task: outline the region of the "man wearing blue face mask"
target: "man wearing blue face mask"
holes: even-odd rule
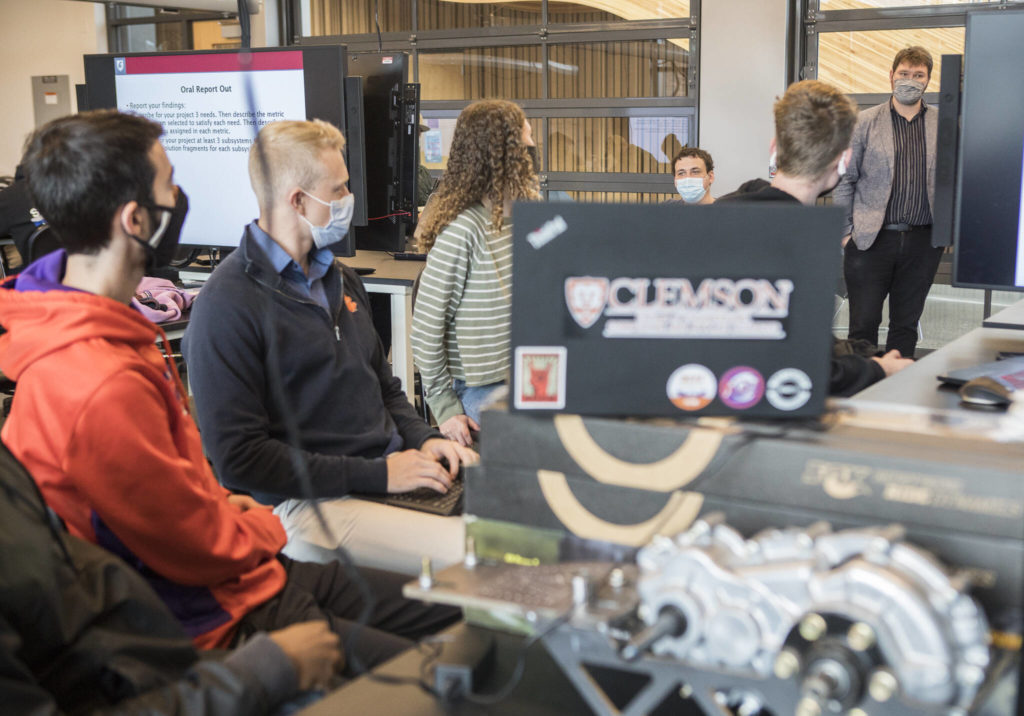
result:
[[[918,324],[943,251],[931,246],[931,228],[934,199],[934,169],[938,112],[922,101],[923,94],[928,85],[933,64],[931,54],[923,47],[909,47],[898,52],[890,73],[892,96],[887,102],[860,113],[852,141],[852,157],[849,168],[833,195],[836,204],[847,208],[847,222],[844,234],[844,273],[849,297],[850,339],[861,339],[877,345],[884,300],[889,296],[889,326],[884,350],[898,350],[903,357],[912,358],[916,347]]]
[[[672,161],[675,188],[682,202],[693,205],[709,205],[715,202],[709,191],[714,179],[714,165],[712,157],[707,151],[694,147],[683,147],[676,155]]]
[[[475,462],[477,454],[443,438],[421,419],[392,375],[373,325],[368,299],[358,275],[335,261],[329,247],[345,238],[354,212],[340,131],[326,122],[273,122],[262,129],[250,152],[250,178],[260,206],[260,218],[246,227],[239,248],[217,267],[196,301],[183,345],[204,446],[221,481],[274,507],[288,534],[287,555],[310,561],[333,560],[336,545],[320,529],[308,498],[340,498],[320,502],[333,532],[361,564],[408,573],[417,571],[424,554],[442,566],[462,559],[465,530],[460,517],[441,517],[346,497],[353,493],[396,493],[426,487],[445,493],[462,463]],[[294,465],[297,458],[304,461],[312,485],[304,487]],[[302,450],[290,447],[296,437]]]

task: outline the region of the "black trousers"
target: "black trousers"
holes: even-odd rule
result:
[[[944,249],[932,247],[930,227],[907,231],[882,230],[868,249],[861,251],[851,239],[844,249],[844,276],[848,292],[850,321],[849,338],[866,340],[877,346],[884,299],[889,296],[889,327],[885,350],[898,349],[903,357],[913,357],[917,341],[917,326]]]
[[[281,592],[246,615],[240,622],[233,646],[258,631],[272,631],[298,622],[326,619],[333,631],[339,635],[344,648],[364,606],[362,591],[348,576],[339,561],[324,564],[295,561],[279,554],[288,576],[287,582]],[[430,605],[401,596],[402,585],[410,581],[409,576],[360,566],[359,572],[369,584],[375,600],[374,608],[367,625],[360,630],[353,648],[354,654],[365,668],[372,668],[413,646],[415,642],[456,622],[461,618],[461,610],[451,607]],[[343,675],[354,676],[352,654],[346,651]]]

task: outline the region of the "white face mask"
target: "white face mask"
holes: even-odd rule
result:
[[[686,203],[692,204],[700,202],[704,197],[706,193],[704,186],[704,179],[700,177],[675,178],[675,187],[682,200]]]
[[[847,170],[847,164],[845,151],[841,156],[837,166],[837,173],[840,178],[844,176]]]
[[[326,202],[303,190],[302,191],[310,198],[330,208],[330,219],[324,227],[317,227],[302,215],[300,216],[310,227],[316,248],[321,249],[339,242],[344,239],[348,232],[354,213],[354,195],[350,193],[341,199]]]

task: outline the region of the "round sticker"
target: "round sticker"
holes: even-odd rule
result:
[[[713,372],[705,366],[698,364],[687,364],[676,369],[670,376],[667,382],[666,389],[667,398],[678,408],[687,411],[695,411],[704,408],[714,400],[717,392],[717,381]]]
[[[734,409],[741,410],[749,408],[758,403],[764,392],[764,381],[760,373],[753,368],[746,366],[738,366],[729,370],[723,375],[719,384],[719,393],[722,401],[728,406]]]
[[[786,368],[778,371],[771,376],[767,382],[766,391],[766,398],[772,406],[780,410],[787,411],[795,410],[807,403],[811,396],[812,382],[805,372],[796,368]]]

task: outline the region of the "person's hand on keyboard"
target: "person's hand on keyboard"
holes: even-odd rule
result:
[[[450,474],[440,463],[436,457],[426,450],[416,450],[412,449],[393,453],[387,457],[387,493],[405,493],[419,488],[426,487],[445,494],[452,482],[455,473]],[[424,448],[431,442],[438,439],[433,439],[424,444]]]
[[[461,465],[471,465],[479,462],[479,456],[476,452],[453,441],[439,438],[431,438],[424,442],[420,449],[439,461],[446,460],[448,464],[448,473],[453,480],[457,476]]]

